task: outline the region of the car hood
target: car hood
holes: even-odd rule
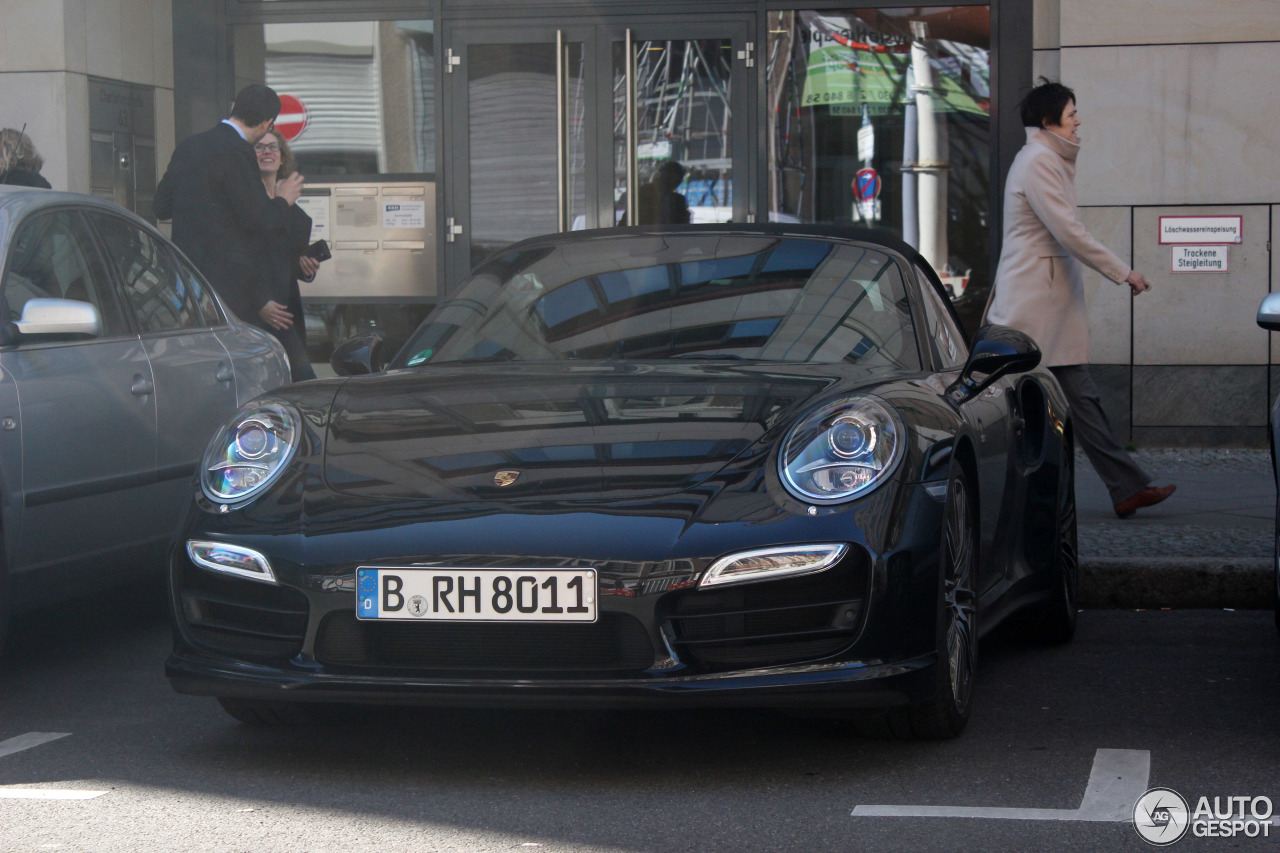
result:
[[[780,436],[797,412],[817,395],[838,385],[863,384],[871,378],[846,366],[680,363],[586,364],[567,362],[550,365],[497,364],[403,370],[345,381],[334,399],[325,445],[324,472],[329,489],[346,494],[403,501],[611,501],[679,492],[701,484],[758,444]]]

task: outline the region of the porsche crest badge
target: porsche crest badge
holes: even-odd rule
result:
[[[514,470],[502,470],[495,473],[494,478],[495,485],[499,487],[505,487],[513,485],[519,477],[521,472]]]

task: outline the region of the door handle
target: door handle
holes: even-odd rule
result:
[[[217,381],[221,383],[230,383],[234,378],[234,372],[225,364],[220,364],[217,371],[216,376]]]
[[[134,380],[131,389],[131,393],[135,396],[146,396],[152,394],[154,390],[153,382],[139,374],[135,374]]]
[[[626,179],[626,224],[633,226],[638,224],[636,215],[638,210],[636,198],[638,187],[637,141],[636,114],[637,104],[635,56],[632,30],[629,27],[626,31],[625,54],[625,131],[627,150]]]
[[[565,122],[566,100],[565,95],[566,59],[563,32],[557,28],[556,37],[556,105],[557,183],[557,231],[562,232],[567,230],[566,224],[567,220],[565,207],[566,197],[566,129]]]

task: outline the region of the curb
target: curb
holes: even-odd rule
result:
[[[1271,609],[1275,601],[1275,562],[1268,558],[1085,558],[1080,561],[1079,606],[1095,609],[1130,608]]]

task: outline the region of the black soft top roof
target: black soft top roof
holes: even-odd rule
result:
[[[712,223],[713,224],[627,226],[556,233],[526,239],[509,247],[506,251],[516,251],[550,243],[562,243],[623,236],[655,236],[667,234],[731,234],[784,237],[791,236],[862,242],[876,244],[896,252],[926,272],[937,290],[942,293],[942,284],[936,272],[917,250],[905,242],[894,232],[887,229],[848,225],[793,223]]]

